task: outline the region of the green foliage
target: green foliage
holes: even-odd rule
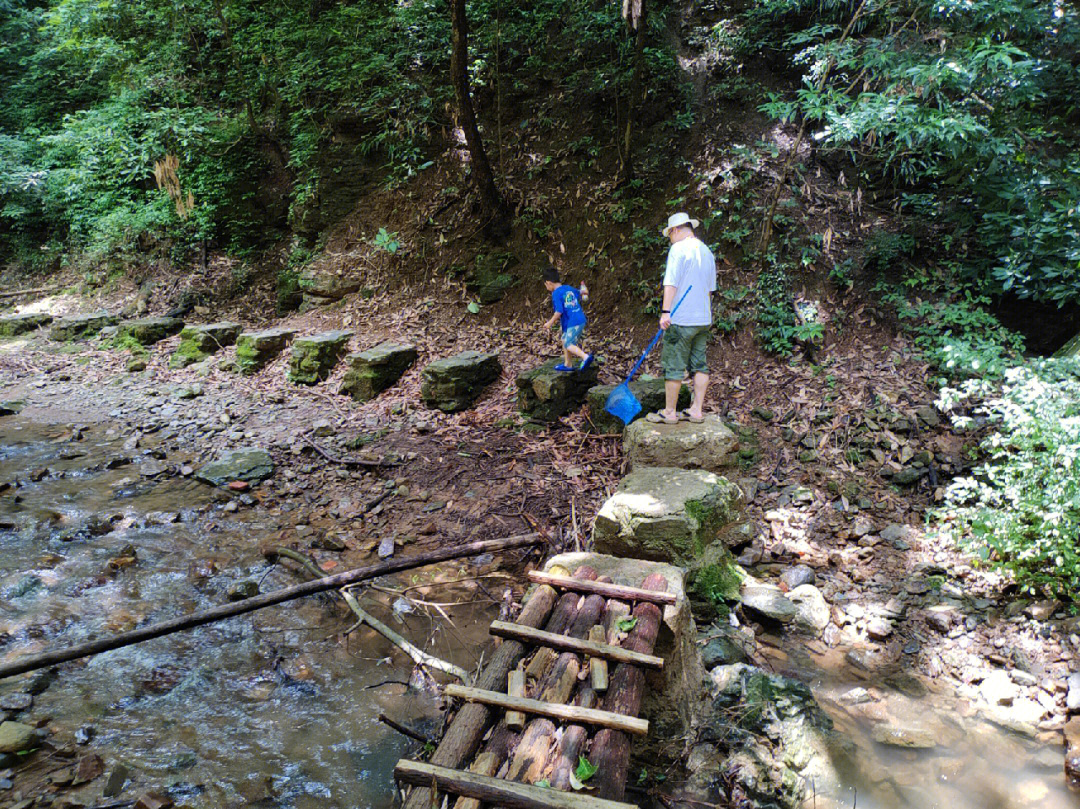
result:
[[[714,327],[718,332],[726,334],[735,332],[746,318],[748,313],[744,304],[751,293],[751,288],[744,286],[736,286],[719,290],[714,302]]]
[[[388,232],[384,227],[380,227],[375,237],[372,241],[372,245],[377,249],[382,250],[392,255],[396,253],[400,246],[397,232]]]
[[[629,632],[637,625],[637,618],[632,616],[623,616],[618,618],[616,622],[618,629],[623,632]]]
[[[580,754],[579,760],[574,773],[575,777],[581,782],[585,782],[595,775],[599,771],[599,766],[593,764],[584,756]]]
[[[897,199],[901,211],[932,221],[939,232],[925,246],[957,261],[968,279],[989,283],[989,290],[1057,304],[1080,301],[1080,223],[1076,214],[1080,193],[1080,130],[1077,121],[1080,75],[1073,56],[1080,48],[1080,10],[1051,0],[975,0],[965,3],[913,0],[865,5],[847,40],[840,41],[855,8],[850,4],[804,0],[756,0],[728,41],[744,55],[777,48],[803,73],[803,86],[791,97],[774,96],[761,108],[780,120],[805,119],[819,147],[844,152],[855,162],[859,183]],[[870,252],[879,269],[904,252],[905,245],[878,242]]]
[[[1080,590],[1080,547],[1076,542],[1080,523],[1080,363],[1074,358],[1045,360],[1006,369],[999,389],[985,380],[968,380],[959,387],[943,389],[937,406],[949,412],[964,402],[975,405],[970,411],[953,414],[953,425],[961,429],[973,426],[973,416],[983,416],[998,428],[980,444],[985,460],[968,476],[955,479],[946,490],[946,505],[934,515],[943,529],[955,537],[982,561],[1010,572],[1016,582],[1028,592],[1075,599]]]
[[[757,338],[765,350],[783,356],[790,356],[794,349],[799,325],[793,306],[788,277],[782,266],[771,262],[760,274],[756,285],[757,301]]]

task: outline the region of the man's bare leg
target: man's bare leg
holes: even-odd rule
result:
[[[693,379],[693,392],[692,403],[688,413],[695,418],[699,418],[703,417],[703,405],[709,382],[709,375],[702,373],[695,373]]]
[[[677,405],[679,393],[682,386],[681,380],[665,380],[665,408],[662,412],[662,415],[669,420],[677,418]]]

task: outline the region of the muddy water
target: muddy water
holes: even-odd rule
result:
[[[378,807],[391,803],[393,762],[416,746],[377,721],[379,711],[423,729],[437,731],[440,713],[430,689],[410,687],[411,662],[367,628],[341,637],[351,619],[325,597],[314,597],[68,664],[20,719],[51,717],[48,727],[57,745],[74,745],[81,735],[93,736],[83,750],[101,755],[108,770],[122,762],[133,773],[121,799],[149,789],[165,790],[191,809],[254,805],[272,807]],[[255,505],[229,514],[213,489],[188,479],[153,474],[157,460],[145,448],[124,451],[122,438],[99,424],[79,434],[68,427],[5,417],[0,425],[0,484],[12,485],[0,493],[0,661],[96,638],[224,602],[228,585],[241,580],[261,581],[263,592],[298,582],[297,575],[268,565],[257,552],[259,541],[279,536],[278,516]],[[447,608],[456,628],[416,612],[391,617],[392,596],[370,593],[361,601],[416,643],[432,637],[433,652],[473,669],[493,605],[448,587],[439,589],[440,599],[474,603]],[[68,794],[91,805],[101,801],[103,778]],[[25,688],[30,679],[0,680],[0,695]],[[393,586],[438,575],[427,569],[384,584]],[[133,565],[123,558],[128,545],[137,553]],[[0,807],[12,796],[0,791]]]
[[[831,784],[827,790],[835,802],[820,805],[882,809],[1074,809],[1080,802],[1065,786],[1060,735],[1056,744],[1023,737],[984,720],[948,691],[910,696],[886,685],[854,676],[839,654],[821,657],[808,655],[804,649],[788,649],[793,664],[809,682],[820,705],[829,714],[848,747],[841,768],[842,784]],[[909,749],[881,744],[874,740],[874,728],[882,725],[908,732],[912,737],[926,735],[938,745],[930,749]]]

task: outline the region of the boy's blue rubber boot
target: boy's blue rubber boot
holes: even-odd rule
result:
[[[594,362],[594,354],[589,353],[582,362],[578,369],[580,372],[586,369]]]

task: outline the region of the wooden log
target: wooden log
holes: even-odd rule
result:
[[[627,734],[616,729],[605,728],[596,733],[590,749],[590,761],[599,768],[590,784],[596,787],[596,794],[601,797],[617,800],[624,797],[632,742]],[[640,710],[645,687],[645,673],[638,667],[620,662],[611,674],[608,691],[602,703],[602,709],[615,713],[636,716]],[[637,621],[624,643],[624,647],[648,655],[653,651],[662,619],[661,609],[654,603],[640,602],[632,613]],[[663,576],[653,573],[642,583],[645,588],[666,588],[667,583]]]
[[[499,768],[500,760],[494,752],[483,752],[478,755],[469,768],[469,772],[485,776],[494,776]],[[452,809],[480,809],[481,803],[477,798],[459,797]]]
[[[544,718],[531,721],[522,734],[504,776],[506,780],[522,783],[535,784],[541,779],[547,766],[551,741],[556,732],[556,726],[551,720]]]
[[[588,737],[587,727],[580,725],[569,725],[564,730],[552,758],[550,782],[552,788],[559,790],[567,790],[571,788],[570,776],[576,769],[580,755],[583,754]],[[594,690],[587,684],[582,686],[575,701],[578,706],[586,708],[594,708],[599,701]]]
[[[618,660],[617,657],[602,654],[598,655],[594,651],[589,660],[591,687],[597,693],[603,694],[608,689],[608,659]],[[598,624],[591,629],[589,639],[595,647],[602,646],[606,649],[618,649],[635,655],[631,650],[623,650],[619,647],[614,647],[606,645],[606,632],[603,626]],[[651,656],[645,656],[646,658],[659,660],[661,668],[664,661],[660,658],[651,658]],[[633,658],[622,660],[622,662],[634,662]]]
[[[605,643],[606,633],[601,625],[595,624],[589,631],[590,638],[586,640],[577,639],[569,635],[559,635],[502,621],[493,621],[489,630],[491,634],[520,641],[527,644],[549,647],[553,649],[584,654],[601,662],[608,660],[619,662],[626,662],[647,668],[661,670],[665,661],[661,658],[649,655],[642,655],[631,650]]]
[[[605,710],[590,709],[527,698],[516,698],[500,692],[462,686],[455,684],[449,684],[444,687],[444,693],[447,697],[463,699],[505,709],[522,711],[531,714],[559,720],[607,728],[612,728],[634,735],[647,735],[649,722],[630,716]]]
[[[527,574],[531,581],[550,585],[557,588],[581,593],[596,594],[611,598],[634,602],[642,601],[665,605],[677,603],[677,595],[663,591],[653,591],[609,583],[592,581],[583,581],[533,570]]]
[[[528,680],[532,680],[539,681],[554,662],[557,655],[555,651],[548,647],[543,647],[536,650],[525,671]]]
[[[430,760],[432,764],[457,769],[477,750],[486,730],[492,721],[494,713],[489,707],[478,703],[468,703],[458,712]],[[558,598],[554,588],[542,584],[530,596],[517,620],[517,624],[533,627],[543,626],[549,631],[555,631],[561,626],[564,630],[572,621],[580,599],[573,594],[567,593]],[[516,641],[503,641],[476,683],[477,688],[498,688],[504,683],[510,670],[515,668],[524,655],[524,646]],[[500,722],[484,750],[493,752],[501,764],[517,739],[517,734]],[[419,787],[412,791],[404,803],[403,809],[430,809],[430,789]],[[583,578],[596,578],[597,574],[594,569],[583,566],[573,574]]]
[[[432,764],[452,768],[460,767],[476,750],[492,718],[492,711],[487,706],[477,703],[469,703],[459,710],[430,759]],[[524,646],[516,641],[506,641],[500,645],[477,680],[477,686],[483,688],[501,687],[510,672],[524,656]],[[525,604],[518,618],[519,623],[533,627],[542,625],[551,613],[557,596],[553,588],[543,586],[536,589]],[[429,789],[422,786],[413,790],[404,803],[403,809],[430,809],[431,798]]]
[[[142,627],[119,635],[16,660],[0,666],[0,679],[123,647],[317,593],[339,588],[383,575],[452,559],[536,544],[542,540],[534,533],[494,540],[472,542],[461,546],[444,548],[410,557],[390,560],[344,572],[204,611]],[[500,684],[505,676],[505,671],[500,678]]]
[[[525,673],[520,667],[508,673],[508,686],[507,693],[513,697],[524,697],[526,681]],[[525,714],[517,711],[508,711],[505,718],[507,726],[514,730],[520,730],[524,728],[526,719]]]
[[[398,762],[394,772],[395,779],[402,783],[429,787],[433,782],[438,789],[451,793],[475,798],[483,803],[494,803],[513,809],[637,809],[636,805],[595,798],[590,795],[562,792],[438,766],[403,759]],[[421,790],[413,789],[413,795]]]

